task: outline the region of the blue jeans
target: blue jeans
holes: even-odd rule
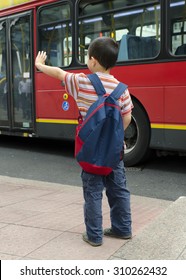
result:
[[[103,190],[105,187],[108,201],[110,208],[110,213],[111,227],[114,232],[119,235],[131,235],[131,220],[130,197],[130,193],[126,186],[126,179],[124,165],[121,160],[116,169],[107,176],[103,176],[91,174],[84,171],[82,171],[81,177],[83,182],[84,206],[84,215],[86,230],[87,235],[89,240],[93,242],[98,243],[102,241],[103,234],[102,221],[102,204]]]

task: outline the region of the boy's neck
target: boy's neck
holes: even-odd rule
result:
[[[107,69],[105,68],[101,65],[100,64],[97,60],[92,57],[92,63],[93,63],[91,68],[93,69],[91,69],[93,73],[99,72],[100,73],[106,74],[110,74],[110,72],[111,68]]]
[[[110,69],[107,69],[107,70],[102,67],[97,67],[94,72],[94,73],[97,72],[105,74],[110,74]]]

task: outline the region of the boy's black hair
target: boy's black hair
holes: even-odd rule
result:
[[[117,60],[118,54],[118,45],[116,41],[111,38],[107,37],[98,37],[92,41],[88,49],[89,60],[92,56],[93,57],[98,61],[100,65],[106,69],[106,70],[115,66]]]

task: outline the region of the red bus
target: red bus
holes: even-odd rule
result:
[[[51,0],[32,1],[14,0],[15,4],[25,2],[21,4],[11,6],[13,1],[9,1],[11,7],[1,7],[0,22],[0,134],[40,137],[62,139],[74,139],[74,133],[77,123],[78,111],[73,98],[66,93],[63,85],[58,81],[46,76],[35,69],[34,60],[38,50],[43,50],[47,52],[48,58],[47,63],[74,72],[88,72],[86,65],[87,57],[87,49],[91,40],[99,36],[110,36],[118,41],[120,47],[117,65],[112,72],[117,78],[127,84],[133,100],[134,106],[132,121],[125,134],[125,140],[127,147],[125,154],[126,165],[131,166],[137,164],[146,158],[150,150],[173,151],[183,155],[186,151],[186,34],[186,1],[172,0],[164,0],[160,1],[152,0],[63,0],[59,1]]]

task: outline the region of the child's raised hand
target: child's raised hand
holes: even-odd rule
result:
[[[65,79],[66,71],[63,70],[58,67],[51,66],[47,65],[45,65],[45,62],[47,57],[46,52],[42,51],[40,52],[38,52],[38,53],[35,60],[35,65],[39,71],[43,72],[43,73],[48,75],[49,76],[53,77],[62,81]]]
[[[35,64],[36,68],[39,64],[45,64],[46,59],[47,57],[46,52],[42,51],[41,52],[39,51],[35,60]]]

